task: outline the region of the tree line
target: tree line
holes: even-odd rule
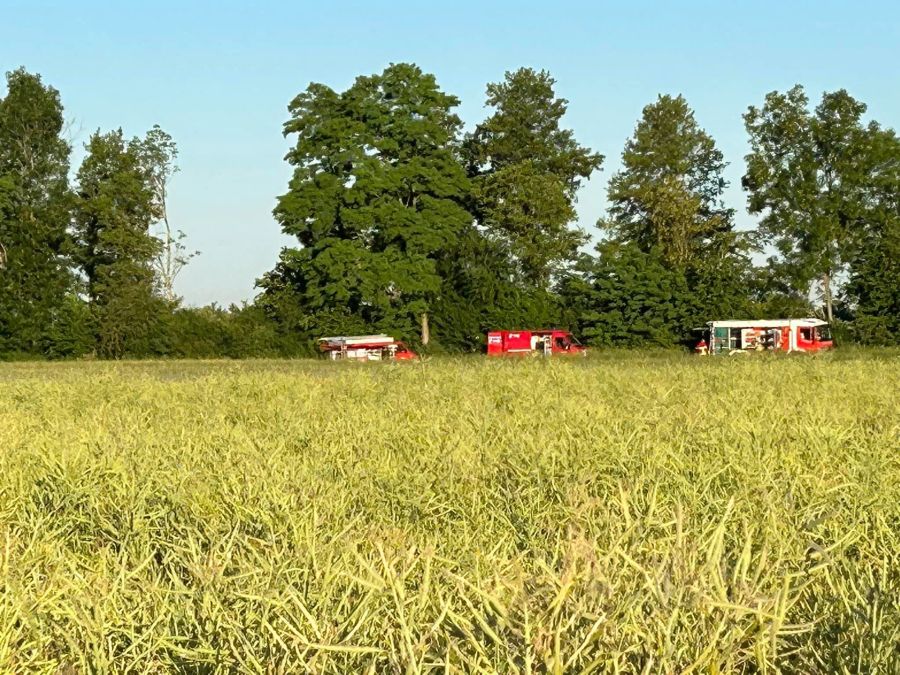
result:
[[[549,73],[521,67],[485,89],[489,114],[468,133],[455,111],[460,99],[440,89],[434,76],[411,64],[392,64],[381,73],[359,77],[344,92],[313,83],[292,100],[283,132],[293,143],[286,157],[294,172],[273,213],[278,223],[298,243],[283,249],[272,270],[259,279],[256,300],[238,307],[183,308],[173,289],[176,276],[193,255],[168,219],[167,190],[177,171],[177,145],[159,126],[134,139],[117,130],[91,134],[84,159],[72,179],[60,93],[23,69],[7,74],[7,95],[0,100],[0,356],[19,357],[275,356],[309,354],[316,336],[387,332],[433,351],[478,351],[488,329],[564,326],[592,345],[689,344],[695,328],[714,318],[765,318],[821,314],[850,341],[900,345],[900,141],[894,131],[864,118],[867,107],[843,90],[825,93],[814,108],[802,86],[771,94],[743,115],[750,147],[742,183],[758,227],[748,232],[735,228],[735,210],[724,201],[726,160],[682,96],[662,95],[645,107],[607,188],[608,211],[598,223],[597,242],[588,253],[589,235],[575,225],[577,193],[606,158],[581,144],[562,123],[567,107]]]

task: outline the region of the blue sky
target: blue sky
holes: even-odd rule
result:
[[[288,243],[270,214],[277,196],[285,191],[290,171],[282,159],[289,144],[280,134],[289,100],[314,80],[342,90],[358,75],[378,72],[390,62],[411,61],[436,74],[441,87],[462,99],[458,112],[470,128],[484,117],[484,85],[520,65],[548,69],[557,80],[557,93],[571,101],[565,122],[582,142],[608,158],[579,196],[579,224],[590,232],[605,208],[604,191],[644,105],[661,93],[683,94],[730,161],[728,199],[743,227],[751,225],[740,186],[746,142],[741,116],[748,106],[760,104],[766,92],[802,83],[814,100],[824,91],[843,87],[869,105],[869,116],[892,128],[900,127],[900,3],[892,2],[563,2],[245,2],[127,2],[4,0],[0,4],[0,67],[5,71],[24,65],[61,91],[77,161],[91,131],[122,127],[128,135],[140,135],[157,122],[179,143],[181,172],[173,183],[170,211],[175,226],[187,232],[189,245],[203,252],[179,277],[178,290],[188,304],[229,303],[254,297],[254,279],[273,266],[281,247]]]

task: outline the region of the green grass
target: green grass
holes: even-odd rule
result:
[[[632,353],[568,360],[434,359],[423,363],[355,365],[304,361],[0,364],[0,672],[528,673],[683,672],[900,673],[900,351],[853,352],[816,357],[741,357],[712,359]]]

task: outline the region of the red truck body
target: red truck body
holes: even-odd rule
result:
[[[703,336],[694,351],[703,354],[731,354],[755,351],[812,352],[834,348],[829,325],[824,321],[810,316],[810,318],[757,320],[724,320],[707,322],[707,327],[703,332]]]
[[[576,341],[570,332],[556,329],[543,329],[545,330],[492,331],[487,334],[487,355],[492,356],[523,356],[539,354],[548,355],[582,355],[586,354],[586,348]]]

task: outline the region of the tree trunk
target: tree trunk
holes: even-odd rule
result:
[[[421,319],[421,342],[423,346],[427,346],[429,341],[430,336],[429,331],[429,325],[427,312],[423,312]]]
[[[175,299],[174,286],[174,278],[175,274],[174,265],[174,242],[170,225],[167,216],[167,211],[165,203],[165,194],[163,191],[162,211],[162,215],[165,231],[165,235],[163,256],[160,262],[159,270],[165,299],[173,303]]]
[[[830,326],[833,322],[831,280],[830,272],[826,272],[823,276],[823,287],[826,310],[826,319]]]

